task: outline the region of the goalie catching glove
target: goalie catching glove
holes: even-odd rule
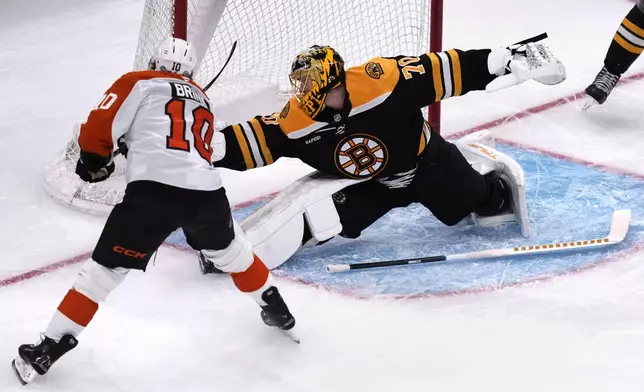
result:
[[[108,157],[104,157],[97,154],[85,152],[81,150],[79,159],[76,166],[75,172],[84,182],[94,183],[106,180],[115,170],[115,166],[112,153]]]
[[[527,80],[532,79],[546,85],[554,85],[563,82],[566,78],[566,73],[564,65],[561,62],[550,50],[547,46],[539,43],[529,42],[531,43],[516,44],[509,47],[496,49],[491,52],[488,58],[488,69],[491,74],[495,74],[499,76],[486,86],[486,91],[490,92],[520,84]]]

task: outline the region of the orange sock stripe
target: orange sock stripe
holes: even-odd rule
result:
[[[58,308],[61,313],[74,322],[84,327],[86,327],[92,319],[98,309],[98,304],[74,289],[71,289],[63,299]]]
[[[231,276],[236,287],[241,291],[247,293],[253,292],[258,290],[267,282],[269,274],[269,270],[261,260],[256,256],[254,256],[254,260],[251,266],[246,271],[238,273],[231,273]]]

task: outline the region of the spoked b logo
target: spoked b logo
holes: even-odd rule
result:
[[[374,176],[384,169],[388,160],[388,154],[386,146],[378,139],[370,135],[364,134],[354,134],[344,138],[338,143],[335,153],[335,160],[336,168],[343,174],[351,178],[362,178]]]

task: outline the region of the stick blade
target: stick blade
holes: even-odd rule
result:
[[[612,218],[610,231],[608,237],[609,241],[612,243],[617,243],[623,241],[628,231],[630,223],[631,215],[631,211],[628,209],[614,211]]]

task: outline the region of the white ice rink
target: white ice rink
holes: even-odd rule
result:
[[[203,391],[294,392],[317,391],[640,391],[644,389],[644,264],[641,242],[612,261],[583,272],[490,292],[411,300],[360,300],[282,280],[282,291],[297,320],[302,345],[295,345],[261,323],[255,303],[237,292],[228,278],[200,275],[192,255],[164,246],[148,273],[133,272],[101,307],[88,329],[80,337],[80,345],[57,363],[49,374],[22,388],[9,366],[21,343],[35,342],[78,271],[78,264],[19,283],[0,286],[0,392],[13,391]],[[44,167],[68,141],[74,123],[83,119],[112,81],[131,68],[136,47],[143,0],[0,0],[0,281],[92,251],[105,218],[80,213],[55,203],[42,191],[41,174]],[[443,106],[443,135],[450,135],[582,91],[599,70],[612,36],[633,3],[626,0],[519,1],[515,0],[446,0],[444,49],[504,46],[547,30],[549,45],[567,67],[568,81],[553,88],[530,83],[493,94],[475,93],[448,101]],[[618,87],[605,105],[582,114],[574,101],[492,128],[494,135],[506,141],[617,171],[644,177],[644,81],[632,80]],[[225,184],[233,203],[242,202],[283,187],[309,169],[290,159],[270,167],[243,174],[226,173]],[[638,60],[626,76],[644,72],[644,60]],[[641,225],[644,217],[635,215],[632,225]]]

